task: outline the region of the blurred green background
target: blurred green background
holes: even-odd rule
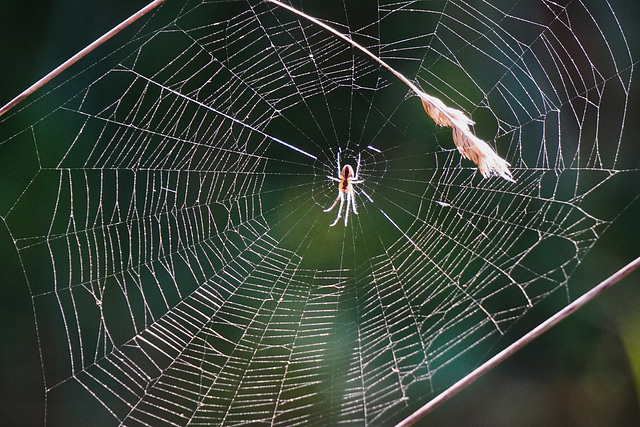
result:
[[[635,272],[613,288],[435,411],[424,420],[424,425],[561,426],[639,425],[640,421],[638,382],[640,375],[640,272]],[[0,104],[5,103],[79,50],[146,4],[142,1],[120,0],[96,1],[67,0],[33,1],[3,1],[0,8],[1,25]],[[29,294],[15,249],[4,225],[0,223],[0,283],[2,290],[0,303],[0,425],[42,425],[45,399],[34,322]],[[628,196],[605,200],[612,212],[621,212],[620,216],[604,234],[573,276],[571,293],[574,298],[640,255],[640,203],[637,199],[630,205]],[[616,1],[612,4],[625,31],[632,53],[639,54],[640,14],[637,2]],[[638,79],[634,78],[623,145],[640,146]],[[553,313],[535,309],[510,331],[508,338],[514,338]],[[618,190],[636,197],[640,192],[639,183]],[[630,159],[629,163],[640,170],[640,161]]]

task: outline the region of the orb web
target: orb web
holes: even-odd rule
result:
[[[55,407],[72,395],[94,403],[106,421],[130,425],[353,423],[377,425],[401,419],[492,354],[496,340],[530,309],[556,293],[569,302],[571,274],[615,216],[591,200],[604,197],[618,178],[639,173],[625,162],[623,136],[633,65],[630,49],[612,6],[606,2],[468,2],[462,1],[360,2],[342,0],[291,4],[349,36],[449,105],[467,112],[475,122],[474,131],[510,163],[515,182],[481,177],[472,162],[462,158],[452,143],[450,130],[437,127],[423,112],[419,99],[384,68],[324,29],[265,1],[194,1],[162,7],[41,92],[31,102],[2,119],[3,133],[0,149],[21,151],[18,185],[3,204],[1,214],[19,258],[31,295],[41,357],[48,422],[54,422]],[[336,198],[337,159],[354,167],[359,156],[361,183],[354,187],[358,214],[330,228],[336,213],[323,212]]]

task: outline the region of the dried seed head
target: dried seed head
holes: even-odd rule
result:
[[[440,99],[422,92],[418,92],[424,108],[427,113],[438,125],[452,128],[453,140],[458,150],[462,156],[471,160],[477,165],[482,176],[486,178],[495,175],[510,181],[514,182],[509,167],[509,163],[500,157],[489,144],[474,135],[470,128],[474,122],[461,111],[447,106]]]

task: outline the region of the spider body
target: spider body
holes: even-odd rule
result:
[[[360,164],[360,155],[358,158],[355,173],[351,165],[340,166],[340,153],[338,153],[337,160],[337,177],[327,176],[331,180],[339,182],[338,189],[338,195],[333,204],[328,208],[323,211],[325,212],[329,212],[340,202],[337,216],[333,223],[329,226],[335,226],[342,216],[342,212],[344,206],[344,225],[347,226],[348,222],[349,210],[352,209],[354,214],[358,214],[356,206],[354,184],[358,184],[363,182],[363,180],[358,179]],[[346,201],[346,208],[345,206],[345,199]]]
[[[353,183],[352,183],[354,175],[353,168],[349,165],[344,166],[340,175],[340,191],[347,193],[353,190]]]

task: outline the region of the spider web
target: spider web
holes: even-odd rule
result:
[[[436,127],[411,92],[385,69],[329,32],[266,1],[172,1],[104,46],[2,121],[3,181],[16,183],[5,190],[0,212],[17,252],[32,301],[42,365],[47,422],[55,423],[59,405],[88,405],[108,422],[130,425],[267,424],[381,424],[399,420],[496,352],[497,340],[521,317],[556,291],[569,302],[571,274],[617,214],[602,207],[614,188],[638,175],[637,164],[626,164],[623,137],[633,66],[632,54],[612,6],[605,1],[525,2],[456,1],[362,2],[343,0],[291,4],[353,38],[432,94],[473,116],[476,132],[510,163],[515,182],[483,177],[453,146],[450,129]],[[330,228],[337,212],[323,213],[337,196],[337,161],[354,166],[360,157],[359,184],[354,185],[358,214]],[[627,206],[638,195],[627,194]]]

